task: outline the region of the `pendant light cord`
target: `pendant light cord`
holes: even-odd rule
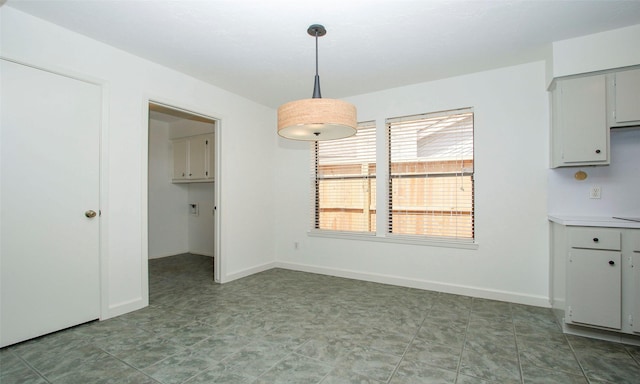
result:
[[[314,84],[313,97],[311,98],[321,98],[320,83],[318,71],[318,34],[319,32],[316,28],[315,32],[316,58],[315,57],[316,65],[316,72],[314,80]]]

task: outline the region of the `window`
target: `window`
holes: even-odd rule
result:
[[[466,247],[474,243],[474,115],[471,108],[456,110],[386,119],[387,148],[376,148],[376,122],[359,123],[357,135],[345,139],[315,142],[313,146],[312,174],[312,226],[317,235],[352,234],[368,234],[372,240],[410,242],[434,241]],[[381,191],[385,192],[376,210],[376,175],[387,181]],[[388,166],[377,169],[376,152],[388,158]],[[379,212],[385,212],[379,223],[387,223],[383,228],[376,228],[376,217]]]
[[[388,234],[425,236],[430,238],[465,241],[474,239],[474,191],[473,126],[473,113],[471,109],[457,110],[387,119],[389,165]]]
[[[358,124],[358,132],[352,137],[337,140],[314,142],[314,146],[312,166],[312,178],[314,194],[313,200],[312,227],[319,230],[354,232],[375,233],[376,211],[376,147],[375,122],[367,122]]]

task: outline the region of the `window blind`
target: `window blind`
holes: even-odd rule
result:
[[[313,229],[337,231],[374,233],[376,218],[376,184],[376,136],[375,121],[359,123],[356,135],[343,139],[313,142],[312,179],[314,193],[312,207]]]
[[[474,187],[473,132],[473,112],[471,108],[395,118],[386,120],[388,137],[389,159],[389,207],[388,233],[394,234],[423,236],[435,239],[470,241],[474,240]]]

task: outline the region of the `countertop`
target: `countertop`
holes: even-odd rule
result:
[[[640,229],[640,222],[637,222],[619,219],[615,219],[612,217],[588,216],[579,216],[559,215],[549,214],[548,219],[553,222],[563,225],[572,226],[606,227],[621,228],[631,228]],[[634,215],[635,217],[640,215]]]

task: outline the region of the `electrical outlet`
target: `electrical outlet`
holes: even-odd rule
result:
[[[601,187],[598,185],[592,185],[590,191],[590,199],[600,199],[601,197]]]

